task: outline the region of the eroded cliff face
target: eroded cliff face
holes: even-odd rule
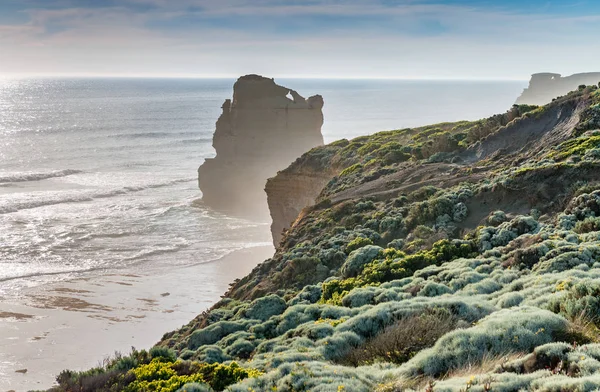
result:
[[[278,85],[271,79],[256,75],[247,75],[238,79],[234,86],[233,100],[226,100],[222,107],[224,111],[217,122],[213,140],[213,146],[217,153],[216,157],[205,161],[198,170],[198,179],[204,202],[215,209],[242,216],[268,220],[269,214],[264,190],[266,180],[285,168],[299,156],[312,148],[323,144],[321,129],[323,122],[323,98],[318,95],[305,99],[295,91]]]
[[[564,77],[559,74],[553,73],[541,73],[533,74],[530,80],[528,88],[525,89],[522,94],[517,100],[516,104],[525,104],[544,105],[550,102],[555,98],[566,94],[576,89],[581,85],[597,85],[600,81],[600,71],[593,73],[582,73]]]
[[[314,204],[321,191],[336,173],[334,169],[328,170],[327,169],[321,170],[292,164],[289,169],[278,173],[278,175],[268,180],[265,190],[267,194],[267,200],[272,220],[271,229],[273,241],[276,248],[279,244],[284,232],[291,227],[293,223],[298,217],[303,209]]]

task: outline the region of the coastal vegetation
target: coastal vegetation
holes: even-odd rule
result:
[[[114,359],[102,367],[85,372],[63,372],[54,391],[120,390],[131,391],[430,391],[584,391],[600,389],[600,120],[600,88],[587,85],[542,107],[516,105],[506,113],[478,121],[450,123],[380,133],[313,149],[291,165],[337,168],[313,206],[306,208],[287,232],[274,255],[234,284],[223,299],[181,329],[167,333],[155,348]]]

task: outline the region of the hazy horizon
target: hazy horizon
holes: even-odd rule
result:
[[[90,0],[4,0],[0,7],[0,77],[18,76],[219,77],[231,78],[251,73],[281,78],[484,80],[527,80],[532,73],[554,72],[566,75],[594,70],[587,67],[600,61],[596,40],[600,33],[600,4],[590,1],[555,2],[540,0],[523,3],[513,0],[503,2],[471,0],[380,0],[371,2],[364,0],[317,0],[300,2],[295,0],[174,0],[131,0],[98,2]]]
[[[74,73],[38,74],[34,73],[28,74],[15,74],[0,75],[0,79],[25,79],[29,78],[52,79],[92,79],[96,78],[117,79],[183,79],[234,80],[250,73],[233,75],[205,75],[183,74],[80,74]],[[333,80],[398,81],[409,81],[424,82],[428,81],[449,82],[500,82],[504,81],[509,82],[525,82],[529,80],[529,76],[517,79],[509,78],[475,78],[459,77],[455,78],[447,77],[443,78],[429,77],[417,77],[413,78],[393,77],[360,76],[348,75],[344,76],[306,75],[288,75],[266,74],[259,74],[259,75],[275,79],[294,80]]]

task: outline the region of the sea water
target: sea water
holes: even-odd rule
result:
[[[212,134],[224,100],[231,97],[234,79],[0,79],[0,296],[18,296],[23,289],[79,276],[112,272],[160,271],[215,260],[234,250],[270,244],[269,222],[253,222],[215,212],[203,204],[197,184],[197,168],[205,158],[214,156]],[[525,86],[526,82],[400,81],[368,80],[297,80],[276,80],[306,96],[320,93],[325,99],[323,133],[326,142],[389,130],[447,121],[472,120],[507,111]]]

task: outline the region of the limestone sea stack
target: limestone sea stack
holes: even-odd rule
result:
[[[267,179],[276,175],[278,171],[284,169],[305,152],[317,146],[324,145],[321,130],[323,122],[323,99],[319,94],[306,99],[295,91],[276,84],[273,79],[255,75],[247,75],[239,78],[234,85],[233,100],[227,99],[222,106],[223,111],[217,122],[212,144],[216,152],[216,157],[206,160],[198,170],[198,182],[203,195],[203,201],[212,208],[235,215],[264,220],[269,218],[266,195],[264,190]]]
[[[516,103],[521,104],[544,105],[551,102],[555,98],[565,95],[571,91],[576,90],[581,85],[597,85],[600,81],[600,72],[593,72],[591,73],[584,73],[574,74],[570,76],[564,77],[556,73],[541,73],[533,74],[530,80],[529,85],[523,92],[521,96],[517,99]]]

